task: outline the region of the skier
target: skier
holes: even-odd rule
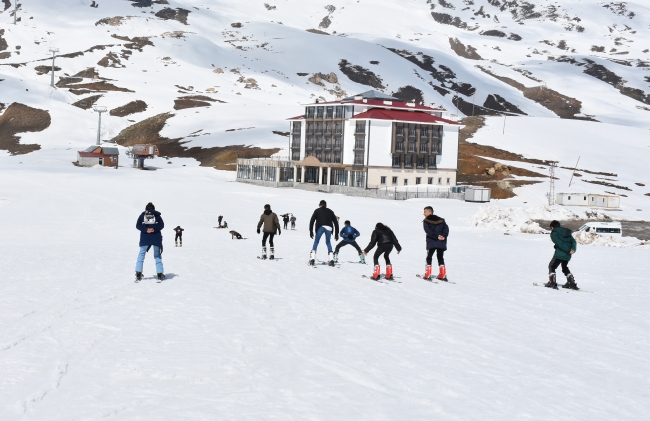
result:
[[[218,226],[221,227],[222,223],[221,225],[223,218],[222,214],[221,216],[220,214],[218,217]]]
[[[277,215],[271,211],[271,206],[267,204],[263,206],[265,210],[261,216],[257,226],[257,233],[260,234],[260,228],[264,225],[263,231],[264,231],[262,242],[262,254],[261,259],[267,259],[267,251],[266,244],[267,238],[269,239],[270,251],[270,259],[274,260],[274,244],[273,239],[276,232],[281,236],[281,227]]]
[[[236,231],[232,230],[229,232],[231,235],[231,239],[233,239],[237,238],[238,240],[245,239]]]
[[[135,270],[136,282],[140,282],[143,276],[142,272],[145,255],[153,245],[158,283],[165,279],[163,265],[161,257],[163,248],[161,231],[164,227],[164,222],[160,213],[155,210],[155,206],[150,202],[146,206],[144,211],[139,217],[136,223],[136,228],[141,231],[139,244],[140,250],[138,256]]]
[[[554,244],[555,252],[553,257],[549,264],[549,280],[544,286],[558,290],[555,272],[558,266],[562,265],[562,271],[568,281],[561,287],[569,289],[579,290],[574,278],[569,269],[568,264],[572,256],[576,251],[577,247],[577,243],[573,237],[571,230],[561,227],[560,222],[555,220],[550,223],[551,232],[550,237]]]
[[[444,260],[444,253],[447,248],[447,240],[449,232],[449,228],[444,219],[434,214],[432,206],[426,206],[424,210],[423,228],[426,234],[426,244],[427,252],[425,273],[422,279],[430,280],[432,275],[432,258],[434,253],[436,253],[439,267],[438,280],[447,281],[446,272],[446,268]]]
[[[292,214],[291,215],[290,219],[291,225],[291,229],[294,230],[295,230],[296,217]]]
[[[289,214],[287,213],[280,216],[284,217],[283,218],[284,229],[287,230],[290,217],[289,219]]]
[[[178,247],[179,245],[179,240],[180,242],[180,247],[182,247],[182,234],[184,230],[179,226],[177,226],[174,230],[176,234],[175,235],[175,246]]]
[[[334,262],[338,262],[338,258],[339,250],[343,247],[347,245],[352,245],[357,251],[360,259],[359,263],[365,264],[365,257],[361,249],[357,243],[356,238],[360,236],[359,231],[352,227],[349,220],[344,221],[344,228],[341,230],[339,235],[342,239],[337,245],[334,252]]]
[[[316,237],[310,255],[309,264],[313,266],[315,263],[316,251],[322,235],[325,234],[326,243],[328,250],[328,263],[330,266],[334,266],[332,248],[330,240],[333,229],[335,234],[335,240],[338,241],[338,234],[339,230],[338,221],[333,211],[328,208],[325,200],[320,200],[319,207],[314,212],[311,218],[309,226],[310,236],[313,240],[314,236],[314,223],[316,226]]]
[[[397,254],[401,253],[402,248],[399,243],[392,230],[388,227],[381,223],[377,223],[375,229],[372,234],[370,242],[363,252],[364,256],[377,245],[377,249],[374,255],[374,270],[371,279],[377,280],[380,276],[379,258],[383,253],[386,263],[386,269],[385,278],[391,280],[393,279],[393,272],[389,256],[394,246],[397,250]]]

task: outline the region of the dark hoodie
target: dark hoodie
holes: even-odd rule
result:
[[[367,253],[375,247],[375,245],[381,246],[379,245],[391,244],[396,248],[398,252],[402,250],[402,248],[392,230],[388,226],[382,225],[373,231],[371,237],[370,242],[364,250]]]
[[[449,228],[444,219],[441,218],[436,215],[428,215],[423,221],[423,227],[426,234],[427,249],[440,248],[438,249],[447,250],[447,240],[449,233]],[[445,238],[442,242],[438,238],[439,235]]]
[[[164,227],[164,222],[161,216],[161,213],[155,210],[147,210],[149,211],[142,212],[137,221],[136,228],[141,232],[139,246],[155,246],[162,247],[162,238],[161,231]],[[145,212],[152,213],[155,217],[155,224],[143,224]],[[155,229],[153,233],[147,233],[147,229],[151,228]]]

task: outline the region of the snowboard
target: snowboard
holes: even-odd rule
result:
[[[567,288],[562,288],[562,286],[560,285],[558,285],[558,291],[565,291],[570,292],[568,291],[578,292],[593,293],[592,291],[588,291],[581,289],[576,290]],[[533,283],[534,287],[535,286],[545,287],[546,288],[544,284]],[[550,288],[548,289],[552,289],[554,288]]]

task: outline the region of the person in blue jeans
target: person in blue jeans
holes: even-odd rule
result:
[[[161,213],[155,210],[155,206],[150,201],[146,206],[145,211],[137,218],[136,227],[140,232],[139,252],[135,270],[136,282],[140,282],[143,276],[142,272],[145,255],[152,246],[154,250],[154,258],[156,265],[158,283],[165,279],[164,270],[161,255],[163,250],[161,230],[164,228],[164,222],[161,216]]]
[[[334,262],[331,243],[332,232],[334,232],[336,242],[339,238],[338,233],[339,232],[338,219],[332,210],[328,208],[325,200],[320,200],[319,207],[314,212],[311,218],[309,226],[310,236],[313,240],[314,236],[314,224],[316,229],[316,237],[310,255],[309,265],[315,265],[316,250],[322,236],[325,235],[326,244],[328,249],[328,263],[330,266],[334,266]]]
[[[360,263],[365,264],[365,258],[360,247],[356,242],[356,238],[360,236],[360,234],[358,230],[351,226],[349,219],[344,222],[344,227],[339,234],[342,239],[337,245],[334,251],[334,261],[337,262],[338,258],[339,250],[343,247],[347,245],[352,245],[357,251],[359,255]]]

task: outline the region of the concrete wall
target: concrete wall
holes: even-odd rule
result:
[[[343,147],[343,156],[342,163],[346,165],[353,165],[354,161],[354,150],[356,122],[348,120],[344,122]]]
[[[392,141],[392,121],[382,120],[371,120],[370,125],[370,130],[366,129],[369,134],[369,141],[366,142],[366,150],[368,158],[365,164],[371,166],[386,166],[390,167],[392,164],[391,145]]]
[[[433,182],[432,186],[441,186],[445,187],[452,186],[456,186],[456,171],[452,170],[427,170],[405,169],[377,168],[370,168],[368,171],[368,186],[372,188],[381,187],[404,186],[404,179],[408,179],[408,186],[412,186],[416,185],[417,178],[421,178],[421,184],[423,187],[428,185],[428,178],[433,178]],[[386,184],[381,184],[381,176],[386,176]],[[392,177],[399,177],[395,186],[392,182]],[[449,178],[449,184],[447,184],[447,178]]]
[[[443,130],[442,149],[441,154],[437,158],[437,165],[439,169],[457,169],[458,160],[459,126],[444,126]]]

